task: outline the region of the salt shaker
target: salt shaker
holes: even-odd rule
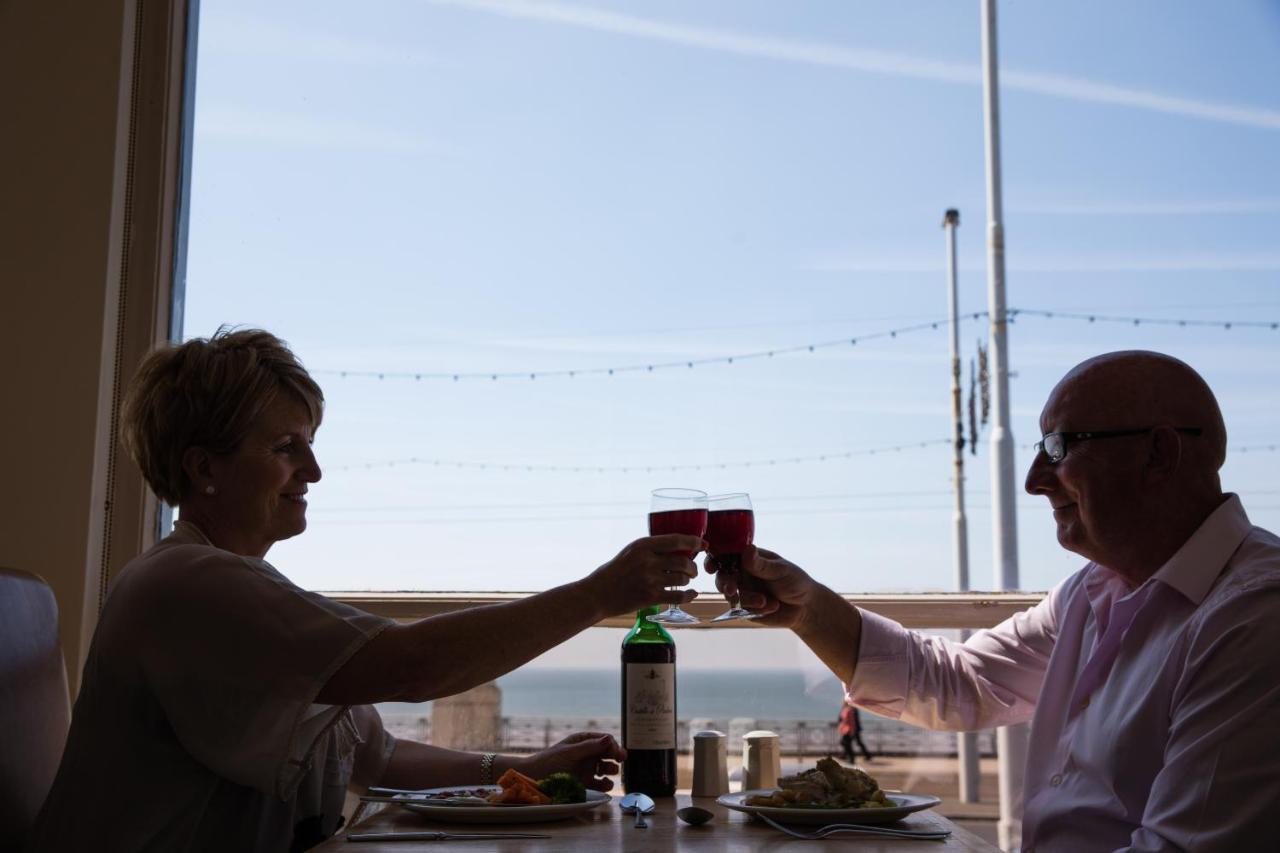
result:
[[[693,764],[693,775],[691,795],[695,797],[717,797],[729,792],[727,767],[726,736],[723,732],[712,730],[705,730],[694,733],[692,740]]]
[[[757,730],[746,733],[743,738],[743,777],[742,790],[750,790],[776,787],[780,776],[780,754],[779,737],[775,732],[764,730]]]

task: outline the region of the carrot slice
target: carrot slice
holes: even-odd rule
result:
[[[514,768],[510,768],[499,778],[497,784],[505,789],[518,782],[526,784],[536,789],[537,785],[537,781],[522,773]]]
[[[500,792],[490,796],[488,800],[493,803],[516,804],[550,804],[550,799],[535,788],[522,782],[516,782]]]

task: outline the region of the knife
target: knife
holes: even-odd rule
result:
[[[476,840],[492,840],[508,838],[519,839],[543,839],[553,837],[545,834],[515,833],[460,833],[432,831],[363,833],[346,835],[347,841],[353,842],[404,841]]]
[[[367,792],[372,795],[394,795],[398,794],[420,796],[428,796],[431,792],[443,790],[438,788],[416,789],[404,789],[374,786],[367,789]],[[501,790],[498,786],[491,786],[475,785],[468,789],[461,786],[456,790],[479,790],[483,789],[492,792],[497,792]]]
[[[366,796],[359,797],[360,802],[375,803],[407,804],[418,805],[471,807],[512,806],[518,804],[502,803],[490,803],[483,799],[466,797],[454,798],[438,798],[399,796]]]
[[[430,793],[441,789],[424,789],[416,790],[381,787],[376,786],[368,788],[368,793],[361,797],[361,801],[374,802],[413,803],[417,804],[457,806],[518,806],[526,804],[512,803],[490,803],[484,798],[470,795],[442,798]],[[497,786],[474,786],[473,791],[488,787],[494,792],[501,791]]]

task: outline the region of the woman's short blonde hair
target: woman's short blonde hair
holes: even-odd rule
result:
[[[320,426],[324,400],[321,390],[283,340],[263,330],[220,328],[213,336],[157,348],[144,359],[128,390],[123,407],[121,435],[124,444],[156,496],[175,507],[186,498],[192,485],[183,467],[183,457],[188,448],[201,447],[218,454],[233,452],[282,390],[291,393],[309,409],[313,430]]]

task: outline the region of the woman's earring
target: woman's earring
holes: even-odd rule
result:
[[[205,494],[211,496],[215,494],[217,489],[212,485],[208,485],[205,489]]]

